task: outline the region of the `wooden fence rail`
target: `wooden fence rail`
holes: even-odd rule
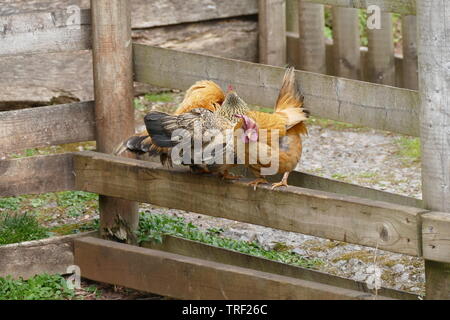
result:
[[[386,12],[394,13],[398,13],[404,15],[414,15],[416,12],[416,0],[360,0],[356,1],[348,0],[307,0],[310,2],[318,3],[335,6],[365,9],[370,5],[376,5],[380,7],[381,11]]]

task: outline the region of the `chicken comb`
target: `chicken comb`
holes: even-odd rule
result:
[[[227,89],[227,93],[228,92],[234,91],[234,89],[232,85],[228,85]]]

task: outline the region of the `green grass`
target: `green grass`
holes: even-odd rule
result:
[[[321,127],[324,128],[335,130],[357,129],[362,129],[365,127],[357,125],[356,125],[349,123],[341,122],[328,119],[321,118],[315,117],[311,117],[307,120],[307,124],[316,125]]]
[[[75,292],[67,287],[66,281],[61,275],[51,275],[44,274],[40,275],[37,275],[27,280],[20,279],[16,280],[10,277],[0,278],[0,300],[53,300],[70,299],[75,297]]]
[[[27,214],[12,214],[0,213],[0,245],[2,245],[26,241],[36,240],[46,238],[50,235],[49,231],[45,228],[40,225],[35,216]]]
[[[154,102],[172,102],[174,99],[173,94],[165,92],[161,92],[163,93],[157,93],[147,94],[144,96],[147,101]]]
[[[421,158],[421,152],[420,139],[418,138],[406,137],[407,136],[396,139],[395,141],[399,147],[398,154],[400,156],[405,160],[409,162],[419,162]]]
[[[259,244],[255,242],[251,242],[236,240],[224,237],[220,235],[222,231],[221,229],[210,229],[206,231],[201,230],[196,226],[191,223],[188,223],[182,218],[173,217],[162,214],[157,214],[141,213],[141,217],[139,225],[138,236],[139,241],[154,241],[161,242],[164,235],[170,235],[211,245],[236,251],[285,263],[303,267],[314,268],[323,262],[317,259],[309,259],[286,250],[281,250],[282,246],[278,245],[277,250],[266,250]]]

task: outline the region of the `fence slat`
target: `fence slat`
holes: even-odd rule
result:
[[[326,74],[326,54],[324,28],[324,10],[323,5],[309,3],[304,0],[298,0],[298,11],[299,15],[298,19],[299,47],[298,51],[299,57],[299,69],[324,74]]]
[[[279,66],[285,65],[286,61],[286,9],[284,0],[259,0],[259,59],[260,63]]]
[[[403,48],[402,71],[402,86],[405,88],[416,90],[418,89],[418,71],[417,48],[417,31],[416,16],[403,16],[402,19],[402,36]]]
[[[76,177],[76,187],[81,190],[142,202],[150,203],[160,206],[196,212],[288,231],[297,232],[342,241],[375,247],[385,250],[413,255],[421,255],[421,243],[418,231],[419,215],[425,210],[354,197],[294,187],[290,187],[284,190],[272,191],[269,186],[260,187],[255,191],[243,181],[226,183],[215,177],[201,176],[188,174],[185,169],[168,170],[149,162],[116,157],[110,155],[92,152],[83,152],[75,155],[74,162]]]
[[[0,160],[0,197],[5,197],[29,194],[36,194],[52,192],[56,192],[70,190],[74,190],[74,179],[72,160],[72,154],[57,154],[59,155],[42,156],[19,159],[5,160]]]
[[[392,21],[391,14],[387,13],[381,13],[381,28],[379,29],[368,30],[368,49],[367,74],[369,82],[395,86],[395,70],[394,49],[392,25]]]
[[[358,10],[349,8],[332,7],[333,31],[333,62],[335,75],[342,77],[354,79],[360,79],[361,71],[361,62],[359,29]]]
[[[265,300],[270,299],[282,300],[291,299],[372,299],[382,298],[352,290],[335,287],[329,285],[258,271],[251,269],[198,259],[161,251],[138,247],[90,237],[74,240],[75,264],[81,268],[83,277],[97,281],[120,285],[139,290],[182,299],[230,299],[234,300],[249,299]]]
[[[73,17],[74,13],[66,10],[56,10],[58,11],[29,13],[7,16],[0,16],[0,55],[9,55],[35,53],[40,53],[71,50],[79,50],[90,49],[91,45],[89,14],[89,10],[80,10],[79,16],[75,13],[75,18]]]
[[[419,136],[418,115],[418,96],[416,91],[380,85],[308,72],[296,71],[297,79],[305,96],[305,102],[312,115],[321,117],[415,136]],[[238,94],[249,103],[269,107],[273,106],[278,95],[284,72],[283,68],[197,54],[177,51],[138,44],[134,44],[134,64],[135,80],[159,86],[185,90],[196,81],[202,79],[210,79],[215,81],[224,88],[229,84],[235,86]]]
[[[362,9],[366,9],[370,5],[377,5],[383,12],[398,13],[404,15],[414,15],[416,12],[416,0],[369,0],[371,1],[364,0],[360,1],[342,0],[308,0],[309,2],[325,4],[334,6],[347,7]]]
[[[422,225],[423,247],[423,255],[425,259],[441,262],[445,262],[450,263],[450,213],[433,212],[422,215]]]
[[[0,113],[0,144],[1,146],[0,155],[12,152],[20,151],[25,149],[70,143],[95,140],[95,132],[94,101],[89,102],[84,102],[27,109],[3,112]]]

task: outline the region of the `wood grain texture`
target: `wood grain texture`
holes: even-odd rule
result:
[[[77,103],[10,111],[0,113],[0,142],[1,148],[0,155],[23,150],[29,148],[41,147],[69,143],[95,140],[94,101]]]
[[[309,269],[283,263],[234,251],[180,238],[166,235],[163,239],[161,243],[151,242],[145,242],[140,245],[143,247],[178,254],[190,257],[232,265],[280,275],[334,286],[347,289],[373,294],[373,291],[369,290],[365,283],[356,281]],[[399,299],[418,300],[417,295],[411,294],[401,291],[383,288],[378,291],[378,296]]]
[[[286,5],[284,0],[259,0],[259,14],[258,18],[259,30],[259,62],[265,64],[280,66],[284,66],[286,62]]]
[[[402,87],[410,89],[417,90],[418,88],[418,75],[417,40],[417,25],[415,16],[402,16],[402,38],[403,48],[402,71]]]
[[[5,197],[22,195],[27,194],[36,194],[52,192],[56,192],[70,190],[74,190],[74,176],[72,162],[72,154],[57,154],[59,155],[41,156],[9,160],[0,160],[0,197]]]
[[[448,128],[450,121],[450,79],[449,75],[450,65],[450,30],[447,25],[450,18],[450,4],[446,1],[440,0],[436,1],[426,0],[418,1],[417,14],[419,81],[421,108],[421,140],[422,162],[422,190],[425,207],[431,210],[439,212],[450,212],[450,141],[448,137]],[[431,299],[450,299],[450,264],[425,260],[426,284],[426,296]]]
[[[66,274],[69,266],[74,265],[73,244],[73,240],[81,237],[90,236],[94,236],[96,232],[88,232],[80,234],[57,237],[53,237],[48,239],[38,240],[0,246],[0,277],[10,276],[16,279],[21,277],[27,279],[40,274]]]
[[[425,210],[354,197],[307,189],[294,187],[272,192],[268,186],[260,187],[255,191],[244,182],[226,183],[215,177],[192,175],[187,173],[185,169],[167,170],[155,164],[132,159],[121,158],[94,152],[84,152],[75,155],[76,187],[81,190],[173,208],[226,218],[259,225],[331,239],[375,247],[385,250],[413,255],[420,255],[420,239],[418,231],[419,215]]]
[[[71,18],[74,13],[66,10],[55,10],[57,11],[28,13],[6,16],[0,16],[0,56],[5,55],[52,52],[70,50],[80,50],[89,49],[91,46],[89,15],[89,10],[80,10],[78,19]]]
[[[358,10],[350,8],[333,7],[332,10],[333,34],[333,62],[335,75],[342,77],[353,79],[361,79],[361,63],[360,42],[359,29]]]
[[[325,25],[324,20],[324,10],[323,5],[321,5],[310,3],[304,0],[298,0],[298,15],[299,52],[299,69],[319,73],[326,74],[326,61],[325,40],[324,29]]]
[[[423,255],[425,259],[441,262],[450,263],[450,213],[433,212],[422,215],[422,227]]]
[[[133,75],[132,62],[131,25],[131,7],[128,0],[91,0],[91,13],[92,25],[95,110],[97,151],[111,154],[121,142],[134,134]],[[100,197],[99,201],[100,219],[100,233],[104,236],[108,233],[114,233],[116,229],[120,229],[117,222],[119,217],[126,223],[129,230],[137,229],[139,217],[137,210],[137,204],[126,200]]]
[[[416,91],[391,87],[307,72],[296,71],[297,78],[305,98],[305,104],[312,115],[316,116],[415,136],[419,135],[419,121],[418,96]],[[233,85],[241,97],[249,103],[267,107],[274,107],[284,73],[284,68],[262,65],[253,63],[165,49],[138,44],[134,44],[134,64],[135,80],[164,87],[175,88],[184,90],[197,80],[208,79],[215,81],[224,88],[229,84]]]
[[[97,281],[120,285],[139,290],[181,299],[223,299],[228,300],[255,299],[260,300],[273,299],[280,300],[295,299],[299,300],[322,299],[375,299],[376,297],[356,291],[255,270],[221,263],[203,260],[166,252],[122,244],[95,238],[88,237],[75,241],[75,262],[81,269],[82,277]]]
[[[367,72],[368,79],[370,82],[394,86],[395,84],[395,70],[394,49],[394,45],[392,23],[392,18],[390,13],[381,13],[381,24],[379,29],[368,30],[368,49]]]
[[[356,1],[352,0],[307,0],[310,2],[325,4],[335,6],[355,8],[362,9],[366,9],[370,5],[376,5],[380,7],[383,12],[398,13],[404,15],[414,15],[416,11],[416,0],[360,0]]]

